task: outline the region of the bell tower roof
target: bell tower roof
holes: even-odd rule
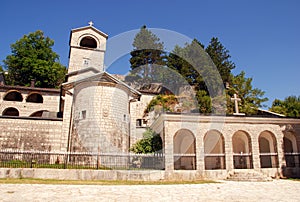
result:
[[[87,26],[76,28],[71,30],[71,36],[72,34],[72,33],[84,31],[88,30],[92,30],[102,36],[106,38],[107,40],[108,36],[106,33],[105,33],[101,31],[94,27],[92,22],[89,22],[89,25]]]

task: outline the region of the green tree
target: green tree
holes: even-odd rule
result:
[[[213,37],[208,45],[205,50],[209,55],[219,72],[224,83],[226,82],[230,82],[231,74],[231,69],[232,71],[235,67],[235,64],[231,61],[230,60],[231,56],[229,54],[229,50],[227,50],[219,40],[217,37]]]
[[[50,88],[58,88],[64,80],[66,72],[66,68],[59,63],[59,57],[52,49],[53,44],[54,46],[54,41],[49,38],[50,37],[45,37],[43,32],[38,30],[38,31],[25,35],[19,40],[15,43],[11,45],[12,54],[6,57],[4,61],[5,67],[8,71],[7,82],[8,84],[13,85],[29,86],[31,81],[31,80],[35,80],[35,84],[37,87]]]
[[[172,113],[175,104],[179,103],[174,95],[157,95],[157,96],[153,98],[147,106],[145,113],[147,113],[153,110],[156,110],[153,108],[160,106],[159,110],[161,110],[158,112],[165,111],[171,111]]]
[[[169,54],[167,66],[172,69],[173,69],[179,73],[188,83],[189,85],[193,86],[196,92],[196,96],[198,103],[198,108],[200,113],[212,113],[212,101],[211,99],[217,96],[221,87],[223,87],[223,83],[221,79],[217,79],[219,74],[213,63],[207,53],[203,49],[204,45],[200,43],[196,38],[189,44],[187,44],[183,47],[176,46],[173,51],[173,52]]]
[[[177,46],[176,45],[172,53],[169,54],[167,63],[168,67],[174,70],[180,74],[188,84],[193,86],[197,86],[197,89],[201,89],[201,87],[203,84],[203,80],[200,75],[198,71],[193,67],[193,65],[188,62],[185,58],[187,57],[191,45],[193,44],[187,44],[184,48]],[[195,44],[195,41],[191,42]]]
[[[125,78],[126,81],[131,81],[131,80],[142,83],[161,82],[163,74],[163,69],[159,67],[165,66],[166,54],[164,51],[164,47],[163,42],[160,42],[160,39],[153,33],[144,26],[140,28],[140,32],[136,34],[133,44],[134,50],[130,53],[131,55],[130,61],[131,67],[131,71],[130,75]]]
[[[256,113],[258,108],[264,106],[261,104],[269,99],[265,97],[264,96],[265,92],[257,88],[253,88],[252,83],[253,78],[247,78],[245,77],[245,73],[243,70],[241,73],[235,76],[231,75],[231,83],[228,89],[227,90],[227,112],[228,114],[232,114],[234,109],[234,105],[232,101],[229,99],[231,98],[236,94],[241,100],[241,102],[239,102],[239,112],[245,113],[249,115],[254,114]]]
[[[269,110],[274,112],[277,113],[285,115],[288,117],[299,118],[300,116],[300,96],[296,97],[297,96],[288,96],[283,100],[275,99],[272,104],[272,106]]]
[[[162,148],[162,141],[160,135],[155,133],[153,130],[149,129],[147,129],[143,134],[143,139],[140,140],[133,145],[129,150],[135,153],[153,153],[161,150]]]
[[[212,101],[210,96],[208,95],[207,91],[203,90],[199,90],[196,92],[196,96],[198,103],[198,107],[199,113],[211,113],[212,111]]]

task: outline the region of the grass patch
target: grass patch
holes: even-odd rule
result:
[[[35,164],[37,163],[32,164],[29,162],[17,160],[11,160],[13,161],[4,162],[0,162],[0,167],[3,168],[41,168],[60,169],[96,169],[96,167],[95,166],[81,165],[77,165],[67,164],[66,168],[64,164]],[[98,166],[98,170],[112,170],[109,168],[104,166],[100,166],[99,168]]]
[[[2,178],[0,181],[1,184],[49,184],[76,185],[161,185],[192,184],[197,184],[214,183],[218,183],[214,181],[205,180],[187,181],[133,181],[113,180],[111,181],[107,180],[64,180],[48,179],[44,179],[24,178],[20,179]]]
[[[287,180],[298,181],[300,182],[300,178],[287,178]]]

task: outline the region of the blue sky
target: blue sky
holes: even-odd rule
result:
[[[165,1],[154,0],[150,1],[134,0],[112,0],[108,1],[92,0],[79,1],[75,0],[54,0],[50,1],[42,0],[1,0],[0,7],[1,36],[0,41],[0,65],[5,57],[11,53],[10,44],[14,43],[24,35],[37,30],[41,30],[56,42],[52,49],[59,54],[61,63],[67,66],[68,62],[69,40],[70,30],[77,27],[86,26],[90,20],[94,21],[94,26],[112,37],[129,30],[138,29],[144,24],[151,28],[158,28],[171,30],[183,34],[190,38],[196,38],[206,45],[212,37],[218,37],[223,44],[230,52],[232,61],[236,64],[236,68],[232,73],[237,74],[244,69],[247,77],[253,77],[253,86],[265,91],[270,101],[265,104],[270,105],[275,98],[282,99],[290,95],[300,95],[299,81],[300,65],[300,1],[296,0],[266,0],[262,1],[256,0],[249,1],[233,0],[193,1],[189,0],[181,1],[176,0],[170,1]],[[128,63],[119,61],[120,68],[128,68]]]

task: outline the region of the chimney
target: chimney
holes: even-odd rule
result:
[[[31,79],[30,87],[35,87],[35,79]]]

